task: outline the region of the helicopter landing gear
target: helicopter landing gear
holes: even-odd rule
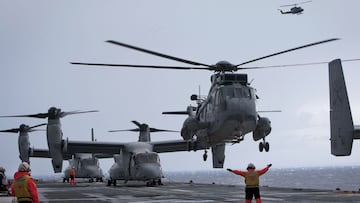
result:
[[[265,141],[265,138],[263,138],[263,141],[259,143],[259,151],[262,152],[263,152],[264,148],[266,152],[268,152],[270,148],[270,147],[269,143]]]
[[[203,155],[203,160],[206,161],[208,156],[207,154],[207,150],[205,150],[205,153]]]

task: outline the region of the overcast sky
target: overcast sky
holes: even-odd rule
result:
[[[147,123],[152,127],[179,131],[186,116],[162,115],[163,111],[184,110],[190,104],[196,105],[190,99],[190,94],[198,93],[200,85],[201,94],[206,95],[209,89],[211,72],[207,71],[146,70],[142,69],[71,66],[70,61],[88,62],[159,65],[185,65],[180,63],[138,52],[103,42],[107,40],[114,40],[210,65],[222,60],[236,64],[266,55],[305,44],[336,37],[341,40],[293,52],[267,59],[248,65],[257,66],[328,61],[338,58],[346,59],[359,58],[360,48],[359,1],[317,0],[301,5],[305,10],[302,15],[281,15],[277,9],[282,5],[294,3],[294,1],[277,0],[267,1],[253,0],[249,1],[179,0],[142,0],[104,1],[85,0],[71,1],[0,1],[0,88],[2,96],[0,100],[0,115],[45,113],[53,105],[66,111],[79,110],[100,110],[96,113],[69,116],[62,119],[64,136],[72,140],[90,140],[90,129],[94,127],[97,140],[125,142],[136,141],[139,134],[133,132],[117,133],[107,133],[108,130],[133,128],[132,120]],[[253,141],[251,133],[239,144],[227,146],[224,168],[245,168],[250,161],[260,167],[272,162],[275,168],[322,166],[360,165],[360,142],[355,140],[351,157],[333,157],[330,152],[328,66],[324,64],[315,66],[242,71],[247,73],[260,98],[257,104],[259,110],[282,110],[282,113],[260,114],[271,119],[273,129],[267,140],[270,144],[270,153],[258,152],[258,143]],[[202,161],[203,151],[193,152],[169,153],[160,155],[163,171],[212,170],[211,155],[206,163]],[[351,62],[343,64],[355,124],[360,124],[359,62]],[[0,165],[4,165],[10,175],[15,171],[19,163],[17,143],[18,134],[0,134]],[[0,122],[0,129],[17,128],[20,124],[37,125],[47,120],[23,118],[2,118]],[[31,165],[33,174],[53,174],[50,159],[33,159]],[[38,148],[47,148],[45,132],[33,132],[30,136],[31,146]],[[182,139],[178,133],[158,133],[152,135],[152,140]],[[101,160],[101,166],[105,172],[111,167],[113,159]]]

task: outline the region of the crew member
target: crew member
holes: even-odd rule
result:
[[[71,185],[75,185],[75,175],[76,173],[74,165],[70,170],[69,172],[70,178],[70,183]]]
[[[0,191],[8,191],[8,182],[7,178],[5,174],[5,168],[1,166],[0,167]]]
[[[256,202],[257,203],[261,203],[261,200],[259,186],[259,176],[260,176],[267,172],[272,165],[273,164],[269,164],[264,168],[260,170],[255,170],[255,165],[251,163],[249,163],[247,169],[247,171],[233,170],[228,168],[227,170],[237,175],[239,175],[245,178],[245,186],[246,184],[245,191],[245,203],[251,203],[254,195]]]
[[[22,162],[19,166],[18,170],[14,175],[14,182],[11,187],[12,191],[12,195],[17,197],[17,201],[20,203],[39,203],[39,199],[37,189],[37,187],[33,179],[30,175],[30,167],[28,163],[26,162]]]

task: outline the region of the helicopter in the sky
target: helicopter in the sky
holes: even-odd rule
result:
[[[346,87],[346,85],[342,68],[342,64],[340,59],[335,59],[329,63],[329,70],[330,110],[330,128],[331,154],[338,156],[348,156],[351,154],[353,142],[354,139],[360,139],[360,125],[354,125]]]
[[[165,130],[150,127],[146,124],[141,124],[136,121],[131,121],[139,128],[124,130],[113,130],[108,132],[128,131],[139,132],[138,142],[134,142],[124,143],[124,147],[121,149],[120,154],[114,154],[114,160],[115,162],[109,170],[109,177],[107,183],[108,187],[112,184],[116,187],[116,180],[124,180],[126,184],[126,182],[133,180],[146,182],[147,186],[162,185],[162,178],[164,177],[161,166],[160,161],[159,155],[153,151],[153,146],[151,142],[150,132],[179,132],[177,131]]]
[[[284,11],[280,9],[278,9],[281,13],[282,14],[303,14],[301,13],[305,10],[301,7],[297,5],[308,3],[312,1],[307,1],[303,2],[294,4],[279,6],[282,7],[293,7],[289,9],[291,10],[285,11]]]
[[[167,114],[185,114],[189,116],[184,122],[181,131],[181,135],[185,141],[190,141],[195,140],[195,144],[205,149],[204,160],[207,158],[207,149],[212,148],[213,168],[222,168],[225,160],[225,143],[237,143],[243,140],[245,135],[252,132],[254,141],[262,140],[259,145],[259,151],[269,151],[270,144],[264,139],[271,131],[271,123],[268,118],[260,116],[256,108],[256,101],[258,98],[253,87],[251,87],[248,81],[247,74],[234,73],[235,71],[247,69],[262,68],[265,67],[241,67],[243,65],[281,54],[312,46],[337,40],[337,38],[333,38],[301,46],[272,54],[251,60],[235,65],[225,61],[220,61],[214,65],[210,65],[176,57],[141,48],[111,40],[106,42],[176,61],[192,65],[190,67],[147,65],[114,64],[94,63],[71,62],[71,64],[80,65],[125,67],[166,69],[187,70],[191,69],[198,70],[208,70],[216,72],[211,77],[211,88],[206,98],[200,98],[195,95],[190,99],[198,101],[198,106],[188,106],[187,111],[163,112]]]
[[[63,154],[63,139],[62,141],[63,131],[62,133],[60,118],[64,117],[68,115],[76,114],[94,112],[98,111],[75,111],[65,112],[60,109],[55,107],[48,108],[48,113],[42,113],[26,115],[4,116],[0,116],[1,117],[24,117],[41,118],[43,119],[48,118],[47,128],[46,131],[48,147],[48,151],[49,155],[52,159],[52,163],[55,174],[62,171],[63,159],[64,159]],[[43,152],[46,156],[46,150],[39,150],[39,154],[42,155]]]

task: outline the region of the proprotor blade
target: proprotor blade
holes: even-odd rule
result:
[[[143,126],[137,121],[133,120],[134,121],[130,121],[139,127]]]
[[[293,51],[300,49],[325,43],[333,41],[339,40],[339,38],[331,38],[333,39],[329,39],[313,43],[308,44],[301,46],[286,50],[272,54],[258,58],[248,61],[244,62],[240,64],[236,65],[236,67],[250,63],[261,60],[267,58],[282,54]],[[237,69],[241,69],[241,66],[240,68]]]
[[[47,123],[44,123],[30,127],[28,128],[30,129],[42,126],[47,125]]]
[[[28,117],[37,118],[41,118],[43,119],[48,117],[48,113],[40,113],[38,114],[33,114],[25,115],[21,115],[5,116],[0,116],[1,117],[3,118],[8,117]]]
[[[14,129],[0,130],[0,132],[11,133],[17,133],[21,130],[18,128],[12,128]]]
[[[178,132],[180,131],[167,130],[154,128],[150,128],[150,132]]]
[[[97,110],[92,110],[88,111],[73,111],[65,112],[61,112],[61,117],[64,117],[68,115],[78,114],[87,113],[96,112],[100,112]]]
[[[132,49],[146,53],[154,55],[176,61],[193,65],[198,65],[203,66],[210,67],[210,65],[205,64],[188,60],[172,56],[168,55],[153,51],[134,46],[119,42],[111,40],[107,40],[106,42],[121,46]]]
[[[140,130],[138,127],[137,129],[133,129],[119,130],[111,130],[107,132],[122,132],[126,131],[139,132]]]

